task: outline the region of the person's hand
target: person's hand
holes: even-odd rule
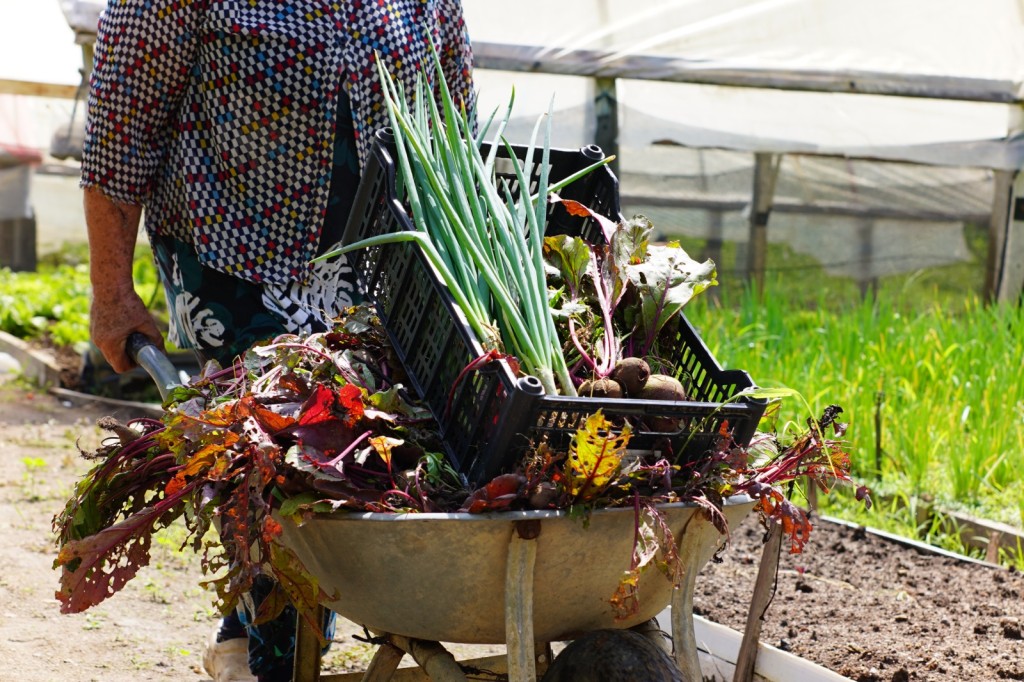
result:
[[[127,337],[133,332],[137,331],[148,337],[163,351],[164,347],[163,338],[152,316],[141,299],[133,290],[116,295],[95,290],[90,312],[90,331],[92,342],[96,345],[115,372],[122,373],[131,369],[136,365],[126,352]]]

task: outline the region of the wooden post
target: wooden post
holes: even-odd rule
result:
[[[708,228],[706,244],[702,254],[702,258],[710,258],[722,273],[722,253],[724,242],[724,234],[723,215],[721,210],[709,209],[706,212],[708,219]],[[719,287],[712,287],[705,291],[705,295],[716,301],[720,299]],[[739,265],[739,258],[737,254],[737,265]]]
[[[82,72],[83,82],[87,85],[92,72],[94,56],[94,46],[93,42],[84,42],[81,47],[82,47],[83,68]]]
[[[34,272],[37,268],[37,230],[35,216],[6,219],[0,219],[0,267],[7,267],[14,271]]]
[[[755,154],[751,201],[748,207],[749,211],[748,221],[749,231],[746,274],[748,281],[753,280],[759,293],[763,293],[767,243],[767,227],[774,196],[775,185],[781,160],[781,155],[760,152]]]
[[[528,46],[498,42],[473,41],[474,68],[531,73],[542,73],[591,77],[614,77],[642,80],[819,92],[834,92],[1017,104],[1021,102],[1019,86],[1013,79],[992,79],[855,70],[781,69],[776,66],[756,68],[726,68],[722,65],[673,55],[616,55],[606,49],[553,50],[547,45]]]
[[[877,293],[878,279],[873,270],[872,263],[873,259],[875,223],[874,219],[870,217],[864,217],[858,221],[856,230],[858,239],[858,285],[860,293],[862,299],[866,298],[869,292]]]
[[[989,301],[995,301],[1003,263],[1003,256],[1005,240],[1011,212],[1013,174],[1008,171],[995,171],[993,175],[994,187],[993,201],[989,222],[984,291],[984,298]]]
[[[1024,204],[1024,176],[1016,172],[995,171],[996,188],[990,222],[985,295],[987,300],[1001,302],[1015,302],[1020,300],[1024,289]]]
[[[782,537],[782,525],[775,522],[769,532],[768,539],[764,546],[740,649],[738,653],[733,682],[751,682],[753,678],[763,617],[773,595],[778,568]]]
[[[609,164],[614,175],[619,176],[619,163],[618,158],[619,152],[618,137],[619,131],[618,118],[617,83],[616,78],[594,78],[595,89],[594,108],[596,123],[595,142],[607,156],[616,156]]]

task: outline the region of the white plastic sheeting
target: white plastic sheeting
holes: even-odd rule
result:
[[[1024,92],[1024,8],[1019,0],[921,0],[840,2],[833,0],[521,0],[513,5],[485,0],[464,0],[467,22],[485,67],[491,52],[543,70],[629,74],[686,79],[691,71],[697,80],[775,83],[782,86],[863,92],[898,92],[996,100],[986,102],[839,92],[818,92],[628,79],[619,80],[620,142],[626,148],[642,147],[659,138],[690,146],[780,152],[792,151],[1008,169],[1024,166],[1024,142],[1013,139],[1023,128],[1019,100]],[[544,110],[556,91],[556,111],[590,106],[587,79],[504,72],[480,74],[485,108],[503,103],[511,83],[517,84],[517,113],[527,119]]]
[[[106,5],[106,0],[58,0],[69,26],[75,31],[77,42],[85,42],[94,40],[99,17]]]
[[[519,0],[515,3],[463,0],[466,21],[485,67],[492,47],[503,47],[502,54],[539,68],[574,69],[582,62],[595,69],[660,75],[642,60],[655,57],[667,70],[662,76],[694,69],[703,77],[718,73],[718,80],[750,80],[751,74],[801,87],[844,88],[844,78],[854,90],[884,89],[1017,101],[1010,103],[738,87],[622,78],[618,84],[621,146],[640,149],[655,140],[669,140],[688,146],[778,152],[803,152],[1016,170],[1024,164],[1024,141],[1014,139],[1024,128],[1019,101],[1024,94],[1024,2],[1020,0],[857,0],[557,0]],[[486,110],[504,105],[514,85],[517,92],[518,131],[525,131],[555,96],[557,141],[574,146],[593,139],[591,79],[480,69],[481,102]],[[58,3],[79,41],[89,40],[106,0],[46,0]]]
[[[1024,164],[1024,0],[857,0],[519,0],[514,3],[462,0],[477,55],[481,110],[503,107],[515,87],[515,117],[507,136],[525,142],[537,117],[554,101],[554,144],[573,148],[595,140],[594,75],[615,78],[623,201],[642,206],[648,197],[677,198],[685,208],[673,211],[658,203],[646,206],[669,232],[740,239],[747,219],[740,206],[750,195],[753,151],[784,154],[770,239],[788,241],[796,250],[822,254],[828,244],[858,244],[865,257],[844,255],[830,265],[864,278],[970,257],[962,236],[963,222],[985,223],[985,209],[1006,199],[995,194],[991,171],[1018,171]],[[89,42],[104,0],[44,0],[59,3],[77,42]]]
[[[1022,9],[1019,0],[899,0],[861,0],[852,3],[833,0],[563,0],[556,2],[529,0],[504,5],[487,0],[463,0],[468,23],[475,40],[542,47],[556,57],[570,50],[603,50],[610,54],[609,62],[636,54],[675,56],[721,68],[741,66],[781,70],[857,71],[1014,81],[1019,85],[1024,79],[1024,43],[1021,39]]]
[[[595,77],[616,80],[619,164],[624,210],[646,212],[663,233],[742,242],[749,227],[754,151],[783,155],[768,239],[817,256],[828,269],[864,280],[972,257],[963,238],[964,224],[990,225],[988,261],[996,264],[1011,232],[992,211],[1013,201],[996,189],[995,175],[1024,168],[1024,2],[1020,0],[858,0],[520,0],[514,4],[463,0],[476,52],[483,110],[504,105],[511,87],[516,86],[516,118],[509,135],[522,140],[554,96],[555,143],[573,147],[595,141]],[[988,279],[1001,282],[1002,265]]]

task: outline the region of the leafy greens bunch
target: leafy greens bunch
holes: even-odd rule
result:
[[[315,507],[323,512],[346,507],[377,511],[401,508],[431,509],[459,486],[456,477],[440,463],[439,444],[430,413],[405,397],[401,370],[391,353],[378,319],[366,308],[355,308],[330,332],[303,338],[287,335],[249,350],[241,363],[222,371],[212,362],[198,379],[172,391],[162,420],[140,419],[123,426],[110,418],[99,424],[115,433],[92,458],[98,462],[79,483],[65,507],[53,520],[59,551],[53,567],[62,569],[58,597],[63,613],[81,612],[115,593],[148,564],[152,534],[181,518],[190,533],[184,543],[203,555],[203,567],[223,613],[231,610],[261,572],[271,575],[277,584],[275,598],[267,600],[260,620],[273,618],[289,600],[307,618],[326,596],[289,550],[276,541],[281,529],[275,510],[284,518],[297,514],[305,502],[330,501]],[[212,524],[218,525],[215,541],[206,536]]]

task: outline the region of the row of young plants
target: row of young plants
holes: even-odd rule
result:
[[[21,339],[36,339],[48,335],[56,345],[73,346],[88,342],[88,310],[89,282],[86,266],[62,265],[43,267],[38,273],[13,272],[6,268],[0,268],[0,330]]]
[[[787,294],[783,280],[769,281],[761,297],[750,290],[720,290],[718,299],[695,300],[686,312],[705,338],[714,340],[716,354],[724,365],[745,367],[761,386],[786,385],[801,391],[813,405],[834,395],[843,395],[856,474],[882,497],[927,500],[944,509],[963,512],[1020,527],[1024,522],[1024,381],[1017,369],[1024,354],[1024,310],[1015,305],[984,305],[976,294],[967,293],[957,308],[936,303],[937,297],[908,299],[882,295],[838,302],[824,289],[811,302]],[[887,525],[885,504],[871,514],[874,526]],[[914,514],[909,514],[903,532],[915,533]],[[799,418],[797,405],[783,405],[793,420]],[[924,536],[935,529],[920,529],[916,534]]]
[[[88,272],[88,253],[84,244],[67,244],[59,250],[42,256],[35,272],[15,272],[5,267],[0,269],[0,330],[21,339],[49,343],[58,347],[70,347],[82,353],[89,339],[89,305],[91,289]],[[133,266],[133,273],[136,289],[157,316],[166,319],[166,308],[150,250],[141,244],[136,251]]]

